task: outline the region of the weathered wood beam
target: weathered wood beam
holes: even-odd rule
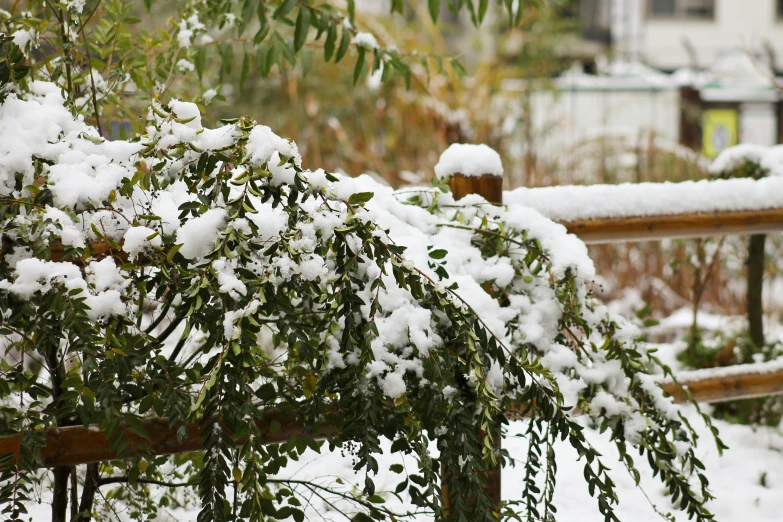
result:
[[[678,377],[678,385],[671,382],[666,382],[662,384],[664,390],[672,396],[676,402],[681,403],[686,401],[686,391],[682,388],[686,388],[695,402],[710,403],[764,397],[783,394],[783,369],[771,369],[763,364],[746,364],[721,368],[716,372],[701,370],[689,372],[682,372]]]
[[[93,425],[86,428],[82,426],[72,426],[44,430],[45,444],[40,450],[44,467],[66,466],[92,463],[132,457],[139,455],[165,455],[202,450],[204,440],[198,423],[185,424],[184,436],[180,439],[178,432],[184,423],[169,424],[169,418],[150,418],[141,420],[142,429],[148,434],[148,439],[126,430],[122,436],[128,448],[124,453],[120,453],[111,444],[106,432]],[[296,437],[312,436],[293,414],[271,411],[257,422],[258,429],[265,434],[264,439],[265,443],[280,443]],[[14,454],[19,462],[22,440],[22,432],[10,437],[0,439],[0,455]],[[332,427],[328,426],[323,429],[325,434],[331,433]],[[272,423],[279,423],[279,429],[272,430]],[[235,442],[242,443],[242,439]]]
[[[561,222],[567,229],[588,244],[658,240],[668,238],[687,238],[734,234],[747,235],[779,231],[783,230],[783,209],[765,209],[761,210],[729,211],[650,216],[601,218]]]

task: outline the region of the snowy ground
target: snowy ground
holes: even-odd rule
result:
[[[708,432],[701,428],[699,456],[705,465],[716,500],[709,505],[719,521],[778,521],[783,510],[783,438],[778,430],[770,428],[753,428],[716,421],[722,438],[731,448],[719,456]],[[642,466],[643,476],[641,487],[636,487],[630,476],[616,460],[616,451],[597,430],[587,429],[588,438],[605,457],[605,461],[611,465],[620,503],[617,511],[621,520],[631,522],[656,522],[662,519],[651,506],[651,502],[664,512],[672,510],[671,503],[667,500],[662,486]],[[558,464],[556,502],[560,521],[598,522],[603,520],[594,500],[590,498],[582,477],[582,463],[566,442],[556,446]],[[291,465],[289,478],[311,479],[324,484],[333,483],[338,476],[347,483],[362,483],[363,477],[352,472],[349,458],[342,458],[338,452],[317,454],[311,451],[305,458]],[[523,467],[504,469],[502,492],[505,499],[519,498]],[[513,422],[504,444],[513,457],[525,459],[525,440],[514,435],[524,432],[525,422]],[[307,511],[310,520],[346,520],[321,501],[314,499]],[[196,521],[196,510],[171,510],[159,517],[161,521]],[[30,505],[33,521],[50,520],[49,506],[45,504]],[[388,472],[377,482],[379,490],[390,491],[402,478]],[[385,454],[379,461],[382,470],[401,459],[388,454],[388,443]],[[688,412],[692,422],[697,428],[702,424],[694,412]],[[390,494],[385,493],[390,505],[400,505]],[[683,514],[677,514],[676,521],[688,520]],[[416,520],[432,520],[427,516],[421,515]]]
[[[701,434],[699,456],[705,466],[716,499],[709,505],[719,521],[778,521],[783,511],[783,437],[776,429],[766,428],[757,429],[715,421],[723,440],[731,447],[720,457],[710,436],[695,413],[690,410],[689,417]],[[611,465],[620,503],[617,511],[621,520],[631,522],[656,522],[663,519],[652,509],[651,502],[662,512],[673,511],[678,521],[688,520],[685,515],[674,511],[660,483],[644,470],[645,462],[639,462],[643,477],[641,487],[637,487],[627,472],[616,460],[616,449],[594,430],[587,429],[588,437],[594,446],[604,455],[606,463]],[[565,442],[556,446],[558,466],[556,500],[560,521],[598,522],[603,521],[595,500],[590,498],[582,477],[583,463]],[[339,476],[347,483],[361,483],[364,477],[353,473],[349,460],[338,453],[311,454],[290,468],[292,478],[313,479],[322,483],[329,483]],[[523,467],[504,469],[502,490],[504,500],[520,497]],[[525,422],[513,422],[504,444],[513,457],[524,459],[526,445],[524,439],[514,436],[525,431]],[[346,520],[321,502],[314,498],[307,515],[313,520]],[[401,476],[388,473],[377,484],[381,490],[393,490]],[[171,520],[196,521],[196,512],[171,511]],[[388,454],[388,443],[387,452],[379,462],[381,470],[400,460]],[[388,505],[400,505],[387,492]],[[423,515],[415,519],[423,521],[432,519]]]

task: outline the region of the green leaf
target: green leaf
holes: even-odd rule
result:
[[[329,11],[323,10],[319,19],[317,22],[313,22],[313,26],[317,28],[317,34],[315,38],[317,40],[319,40],[322,34],[332,25],[333,21],[332,15]]]
[[[203,77],[204,70],[206,63],[206,57],[207,53],[206,48],[202,47],[196,48],[196,54],[194,60],[196,71],[200,79]]]
[[[455,75],[462,77],[466,75],[466,71],[460,62],[454,57],[449,58],[449,62]]]
[[[517,6],[516,12],[516,16],[514,17],[513,24],[514,27],[519,26],[521,22],[523,14],[524,14],[526,10],[521,8],[521,6]]]
[[[266,45],[262,45],[257,48],[256,53],[256,61],[257,67],[262,76],[266,77],[269,73],[269,69],[267,66],[267,58],[269,51],[269,47]]]
[[[190,122],[195,120],[196,116],[193,116],[189,118],[181,118],[175,117],[174,119],[177,123],[184,124],[190,123]]]
[[[479,0],[478,17],[478,23],[482,23],[484,19],[488,8],[489,2],[489,0]],[[518,9],[521,11],[521,7]]]
[[[237,28],[239,37],[243,34],[253,17],[254,6],[254,0],[244,0],[241,13],[241,18]]]
[[[265,67],[263,73],[266,77],[271,71],[271,67],[278,61],[278,57],[279,53],[278,48],[275,42],[273,41],[266,55],[266,60]]]
[[[355,0],[347,0],[347,7],[349,18],[351,24],[355,24]]]
[[[257,13],[257,18],[260,25],[262,29],[268,26],[267,14],[265,2],[267,0],[258,0]]]
[[[440,8],[440,0],[428,0],[428,10],[433,22],[437,22],[437,20]]]
[[[394,68],[391,66],[382,65],[382,69],[381,78],[381,82],[384,83],[391,77],[392,72]]]
[[[348,203],[352,205],[362,205],[367,202],[373,197],[374,193],[372,192],[360,192],[352,194],[349,198]]]
[[[278,36],[279,42],[279,49],[282,54],[285,58],[291,65],[295,65],[296,61],[296,53],[293,47],[293,43],[289,45]]]
[[[222,61],[221,77],[230,75],[233,67],[234,51],[234,46],[230,43],[224,43],[218,46],[218,50],[221,57]]]
[[[249,55],[245,52],[243,59],[241,72],[239,86],[240,92],[244,92],[245,85],[248,78],[249,72]]]
[[[296,21],[294,36],[294,50],[299,51],[304,45],[306,41],[310,25],[310,21],[311,13],[309,8],[301,6]]]
[[[312,68],[314,52],[310,49],[306,49],[301,53],[301,57],[302,73],[303,77],[306,77]]]
[[[340,44],[335,57],[335,63],[339,63],[345,55],[347,51],[350,44],[351,38],[351,34],[348,28],[343,27]]]
[[[277,9],[274,13],[273,16],[274,19],[279,19],[285,17],[296,5],[298,3],[297,0],[285,0]]]
[[[365,49],[361,47],[357,47],[358,54],[354,69],[353,78],[353,82],[355,86],[361,75],[363,68],[365,64]]]
[[[80,134],[80,137],[86,139],[91,142],[96,144],[100,144],[104,142],[105,140],[104,138],[98,137],[91,136],[91,135],[85,132],[84,132]]]
[[[253,44],[257,46],[265,40],[269,33],[270,29],[268,25],[263,25],[257,32],[253,40]]]
[[[429,253],[429,257],[433,258],[434,259],[443,259],[448,253],[449,252],[443,249],[437,249],[430,252]]]
[[[262,386],[259,389],[256,393],[256,395],[260,400],[265,401],[270,401],[276,397],[277,395],[276,389],[272,383],[267,383]]]
[[[398,474],[403,472],[404,468],[401,464],[392,464],[389,468],[391,472],[398,473]]]
[[[391,453],[395,453],[401,451],[406,448],[408,447],[408,443],[406,439],[403,437],[396,439],[392,444],[391,449]]]
[[[404,6],[403,4],[403,0],[392,0],[391,13],[395,13],[396,12],[400,14],[403,14],[403,10]]]
[[[331,23],[328,29],[327,33],[327,37],[325,41],[324,48],[324,61],[327,62],[331,59],[334,53],[336,40],[337,36],[337,29],[335,23]]]

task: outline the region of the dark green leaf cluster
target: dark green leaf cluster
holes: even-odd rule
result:
[[[393,514],[377,505],[376,476],[381,436],[394,441],[393,451],[414,454],[420,465],[394,493],[409,496],[415,505],[443,515],[438,462],[429,455],[428,442],[436,439],[444,452],[444,485],[456,493],[451,513],[461,519],[477,520],[495,517],[479,474],[498,463],[496,421],[502,416],[501,401],[487,379],[493,364],[500,364],[542,415],[560,415],[553,380],[539,364],[512,354],[463,301],[404,258],[405,248],[395,245],[364,209],[374,194],[360,191],[342,200],[320,185],[314,187],[294,156],[258,162],[248,146],[255,124],[243,118],[228,126],[239,134],[234,143],[218,151],[202,151],[187,141],[160,150],[161,136],[148,138],[134,172],[105,200],[68,210],[84,221],[108,209],[118,222],[153,228],[163,242],[117,267],[129,283],[121,294],[128,313],[91,317],[87,299],[94,288],[70,288],[66,279],[57,279],[31,296],[0,290],[7,353],[19,353],[23,361],[5,366],[3,400],[9,405],[1,426],[5,433],[79,424],[105,430],[117,455],[155,457],[151,445],[130,445],[128,436],[149,437],[140,420],[150,416],[163,417],[170,426],[199,421],[204,439],[204,458],[194,455],[174,472],[191,483],[197,474],[203,520],[225,520],[237,514],[252,521],[302,515],[289,496],[277,493],[280,471],[328,430],[332,446],[357,443],[355,469],[366,473],[362,490],[352,499],[375,517]],[[390,393],[366,371],[377,359],[375,341],[383,342],[375,322],[395,312],[382,306],[384,294],[404,292],[422,313],[432,313],[438,342],[427,354],[415,354],[422,371],[404,375],[406,393]],[[19,195],[3,210],[3,226],[13,240],[5,248],[7,255],[52,260],[61,225],[36,213],[51,204],[51,186],[25,187],[17,177]],[[177,183],[184,183],[193,198],[179,207],[182,224],[220,208],[228,218],[202,258],[185,258],[177,234],[167,234],[148,203],[128,206],[129,201],[154,200]],[[62,250],[61,265],[82,264],[90,274],[102,243],[117,252],[123,247],[101,224],[90,229],[95,242]],[[31,444],[18,467],[7,463],[4,487],[12,498],[24,499],[25,483],[35,479],[37,447]],[[264,420],[273,415],[292,415],[307,429],[303,444],[266,445],[266,436],[282,427]],[[112,468],[123,471],[130,489],[163,479],[161,465],[130,466],[117,461]],[[286,225],[269,238],[253,214],[279,210]],[[331,268],[316,278],[289,271],[289,267],[319,258]],[[163,107],[154,107],[157,128],[190,123]],[[227,263],[244,290],[233,294],[223,289]],[[19,277],[5,257],[0,264],[0,277],[9,282]],[[464,391],[459,402],[443,395],[446,387]],[[314,222],[332,218],[334,227],[316,232]],[[234,502],[225,503],[229,486],[238,492]],[[292,175],[291,181],[275,182],[282,170]],[[460,458],[470,463],[460,471],[453,467]],[[443,250],[431,251],[435,263],[444,257]],[[538,379],[549,381],[550,389],[542,388]]]
[[[13,38],[0,32],[0,102],[2,102],[7,95],[11,86],[23,80],[29,74],[29,66],[26,65],[24,55],[21,49],[13,42]]]

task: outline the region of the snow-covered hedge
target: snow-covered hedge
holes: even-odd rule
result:
[[[97,424],[123,448],[121,422],[133,429],[141,416],[168,417],[171,422],[203,419],[206,436],[204,459],[170,462],[180,477],[198,475],[202,518],[223,520],[227,487],[236,479],[241,517],[303,517],[289,491],[268,480],[307,447],[318,447],[317,437],[326,424],[335,429],[331,444],[352,443],[356,470],[365,472],[364,488],[355,498],[369,515],[381,518],[393,515],[378,502],[373,481],[382,436],[393,440],[393,451],[416,454],[419,466],[397,490],[419,507],[445,517],[440,487],[441,465],[454,519],[487,520],[496,517],[479,474],[508,456],[497,452],[497,425],[509,410],[523,408],[531,417],[523,502],[505,508],[538,519],[553,516],[553,441],[566,438],[585,458],[584,477],[608,521],[617,500],[602,457],[587,444],[573,414],[588,413],[617,442],[624,466],[637,477],[631,447],[645,457],[682,508],[701,521],[711,517],[702,504],[711,497],[692,449],[693,432],[655,383],[660,364],[633,341],[640,332],[607,312],[587,291],[595,271],[582,242],[526,206],[495,207],[476,196],[457,201],[439,189],[395,192],[365,176],[354,179],[302,167],[296,144],[243,117],[214,129],[203,128],[197,105],[175,100],[151,106],[146,134],[130,141],[108,141],[66,108],[59,87],[34,81],[27,95],[10,95],[0,106],[0,226],[4,246],[0,267],[0,341],[4,348],[1,427],[4,434],[25,430],[26,451],[18,468],[6,462],[2,475],[3,501],[20,510],[36,476],[35,448],[42,442],[32,429],[72,423]],[[271,410],[295,412],[314,436],[302,442],[268,447],[255,421]],[[159,461],[139,467],[138,458],[124,471],[135,477],[156,477],[167,468]],[[223,428],[250,439],[239,447]],[[436,441],[441,457],[430,454],[428,441]]]

